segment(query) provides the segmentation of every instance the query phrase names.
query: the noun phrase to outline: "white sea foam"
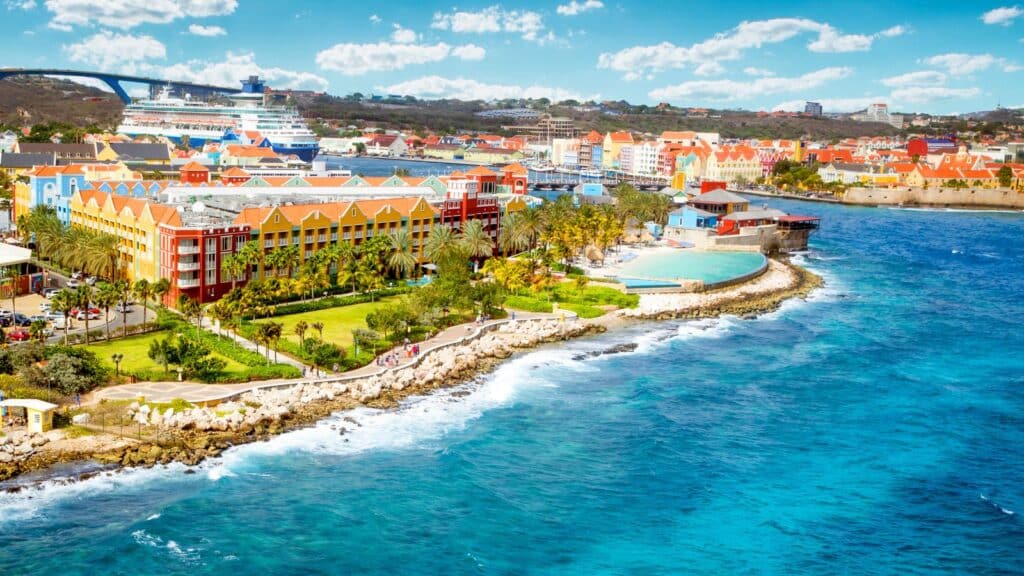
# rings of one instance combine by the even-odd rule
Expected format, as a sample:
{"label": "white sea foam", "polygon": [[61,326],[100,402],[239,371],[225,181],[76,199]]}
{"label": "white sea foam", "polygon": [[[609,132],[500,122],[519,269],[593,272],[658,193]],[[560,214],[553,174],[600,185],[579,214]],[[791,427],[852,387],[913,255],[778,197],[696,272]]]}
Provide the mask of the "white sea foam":
{"label": "white sea foam", "polygon": [[185,466],[177,463],[149,468],[136,468],[105,472],[81,481],[75,481],[65,478],[56,478],[36,484],[24,486],[18,493],[0,493],[0,523],[20,521],[44,516],[49,509],[63,502],[85,498],[114,491],[129,491],[154,481],[175,477],[185,479],[190,477],[180,473],[185,470]]}
{"label": "white sea foam", "polygon": [[160,552],[167,552],[168,556],[180,561],[190,563],[195,562],[201,559],[200,551],[194,548],[182,548],[178,543],[173,540],[165,541],[158,536],[150,534],[145,530],[141,530],[132,531],[132,536],[136,543],[144,547],[151,548]]}
{"label": "white sea foam", "polygon": [[161,514],[157,513],[151,515],[146,518],[146,521],[150,521],[161,518]]}

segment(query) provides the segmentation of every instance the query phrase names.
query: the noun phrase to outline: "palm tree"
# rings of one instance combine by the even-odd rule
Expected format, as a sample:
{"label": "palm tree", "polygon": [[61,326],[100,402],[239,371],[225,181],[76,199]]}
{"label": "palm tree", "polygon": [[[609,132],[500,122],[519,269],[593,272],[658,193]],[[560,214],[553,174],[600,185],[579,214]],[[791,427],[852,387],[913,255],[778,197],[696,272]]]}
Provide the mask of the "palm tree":
{"label": "palm tree", "polygon": [[146,322],[147,309],[149,301],[153,294],[154,285],[150,283],[147,279],[143,278],[136,281],[132,288],[132,291],[135,297],[139,299],[143,308],[143,324],[147,323]]}
{"label": "palm tree", "polygon": [[458,238],[450,225],[443,224],[431,229],[424,250],[424,255],[432,262],[437,262],[443,258],[449,251],[458,245]]}
{"label": "palm tree", "polygon": [[244,273],[246,279],[252,278],[251,270],[252,266],[262,267],[264,256],[264,251],[258,240],[251,240],[243,245],[236,256],[246,267]]}
{"label": "palm tree", "polygon": [[306,330],[308,330],[308,325],[306,321],[301,320],[296,323],[293,330],[295,334],[300,338],[300,347],[304,347]]}
{"label": "palm tree", "polygon": [[323,330],[325,326],[323,322],[317,322],[311,323],[311,327],[318,332],[320,340],[323,341]]}
{"label": "palm tree", "polygon": [[501,219],[499,227],[499,236],[498,243],[503,255],[507,256],[510,253],[516,253],[526,249],[529,245],[529,240],[526,236],[520,222],[520,215],[517,213],[506,213]]}
{"label": "palm tree", "polygon": [[528,246],[531,250],[536,247],[536,243],[541,236],[545,228],[543,216],[540,210],[536,208],[528,208],[516,214],[516,227],[519,228],[519,234],[527,241]]}
{"label": "palm tree", "polygon": [[87,262],[91,272],[98,276],[108,278],[112,280],[117,280],[119,275],[120,247],[120,240],[117,236],[106,233],[90,233],[87,242],[88,253]]}
{"label": "palm tree", "polygon": [[47,324],[45,320],[34,320],[28,329],[32,338],[41,342],[45,342]]}
{"label": "palm tree", "polygon": [[53,296],[50,301],[51,309],[63,314],[65,318],[64,329],[65,334],[64,341],[65,347],[67,344],[69,327],[71,322],[70,311],[77,306],[75,293],[67,289],[63,289]]}
{"label": "palm tree", "polygon": [[283,323],[270,321],[263,325],[266,341],[268,346],[272,344],[274,351],[274,363],[278,362],[277,361],[278,343],[283,333]]}
{"label": "palm tree", "polygon": [[19,271],[17,266],[5,266],[0,271],[0,282],[10,285],[11,310],[12,314],[16,313],[16,299],[18,291]]}
{"label": "palm tree", "polygon": [[96,304],[105,311],[106,340],[110,341],[110,332],[109,309],[120,301],[121,293],[119,287],[108,282],[103,282],[97,285],[95,298]]}
{"label": "palm tree", "polygon": [[388,266],[403,279],[407,278],[410,272],[415,269],[417,262],[416,258],[412,252],[412,242],[410,232],[406,229],[400,229],[393,233],[389,236],[391,243],[392,250],[388,256]]}
{"label": "palm tree", "polygon": [[77,307],[80,311],[80,314],[84,312],[85,324],[85,343],[89,344],[89,309],[92,303],[93,293],[92,287],[87,284],[81,284],[73,291],[73,298]]}
{"label": "palm tree", "polygon": [[483,223],[479,220],[471,220],[466,222],[461,233],[459,241],[461,245],[474,263],[474,273],[478,269],[480,260],[491,256],[493,252],[494,243],[490,236],[483,227]]}
{"label": "palm tree", "polygon": [[222,273],[228,275],[231,279],[231,283],[232,291],[236,286],[237,278],[245,273],[249,267],[241,253],[236,253],[227,255],[222,261]]}
{"label": "palm tree", "polygon": [[170,281],[166,278],[161,278],[152,285],[152,296],[159,302],[159,306],[164,307],[164,297],[169,293],[171,288]]}
{"label": "palm tree", "polygon": [[[127,304],[131,299],[133,288],[132,284],[126,280],[118,280],[114,285],[118,296],[118,300],[121,304],[122,324],[122,328],[123,336],[127,336],[128,326],[127,317],[129,309]],[[145,305],[142,306],[145,310]]]}

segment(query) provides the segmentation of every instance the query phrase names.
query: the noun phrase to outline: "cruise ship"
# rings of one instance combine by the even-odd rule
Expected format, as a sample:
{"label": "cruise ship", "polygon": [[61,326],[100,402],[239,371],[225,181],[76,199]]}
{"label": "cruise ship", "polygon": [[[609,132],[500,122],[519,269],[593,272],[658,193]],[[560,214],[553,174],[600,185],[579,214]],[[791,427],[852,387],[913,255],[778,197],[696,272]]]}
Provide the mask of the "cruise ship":
{"label": "cruise ship", "polygon": [[190,147],[198,148],[209,142],[231,141],[241,132],[258,132],[278,154],[293,154],[310,163],[319,151],[318,140],[294,107],[265,104],[264,85],[256,76],[242,82],[243,88],[241,93],[229,95],[230,104],[211,104],[184,98],[173,97],[166,92],[154,99],[140,100],[126,106],[118,132],[132,137],[147,136],[165,137],[176,144],[187,142]]}

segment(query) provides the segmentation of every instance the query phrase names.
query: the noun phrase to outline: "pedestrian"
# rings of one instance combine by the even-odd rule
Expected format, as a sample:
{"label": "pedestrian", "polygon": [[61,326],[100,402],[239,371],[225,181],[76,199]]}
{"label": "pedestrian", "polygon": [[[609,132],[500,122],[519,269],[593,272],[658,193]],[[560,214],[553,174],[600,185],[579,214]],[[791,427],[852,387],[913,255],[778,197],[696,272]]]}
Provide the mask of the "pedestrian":
{"label": "pedestrian", "polygon": [[511,312],[511,320],[514,321],[515,321],[516,317],[516,314],[514,310],[512,311]]}
{"label": "pedestrian", "polygon": [[307,368],[304,366],[303,365],[302,374],[303,378],[305,378],[307,373]]}
{"label": "pedestrian", "polygon": [[76,393],[76,402],[77,406],[81,407],[81,398],[80,393]]}
{"label": "pedestrian", "polygon": [[334,363],[333,366],[333,372],[338,373],[340,368],[338,363]]}

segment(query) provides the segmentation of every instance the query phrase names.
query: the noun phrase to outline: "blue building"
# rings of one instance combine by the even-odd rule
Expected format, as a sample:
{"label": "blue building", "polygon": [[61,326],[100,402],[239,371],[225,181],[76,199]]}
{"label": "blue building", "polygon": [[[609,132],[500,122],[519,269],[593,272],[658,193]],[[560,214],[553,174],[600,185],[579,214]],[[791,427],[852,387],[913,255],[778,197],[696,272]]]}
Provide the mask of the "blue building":
{"label": "blue building", "polygon": [[671,227],[695,229],[700,228],[717,228],[719,216],[690,206],[684,206],[668,214],[668,226]]}
{"label": "blue building", "polygon": [[51,207],[64,225],[70,225],[70,199],[78,190],[89,187],[85,173],[80,165],[69,165],[67,166],[48,166],[37,168],[30,178],[28,185],[29,189],[29,201],[28,209],[43,205]]}

